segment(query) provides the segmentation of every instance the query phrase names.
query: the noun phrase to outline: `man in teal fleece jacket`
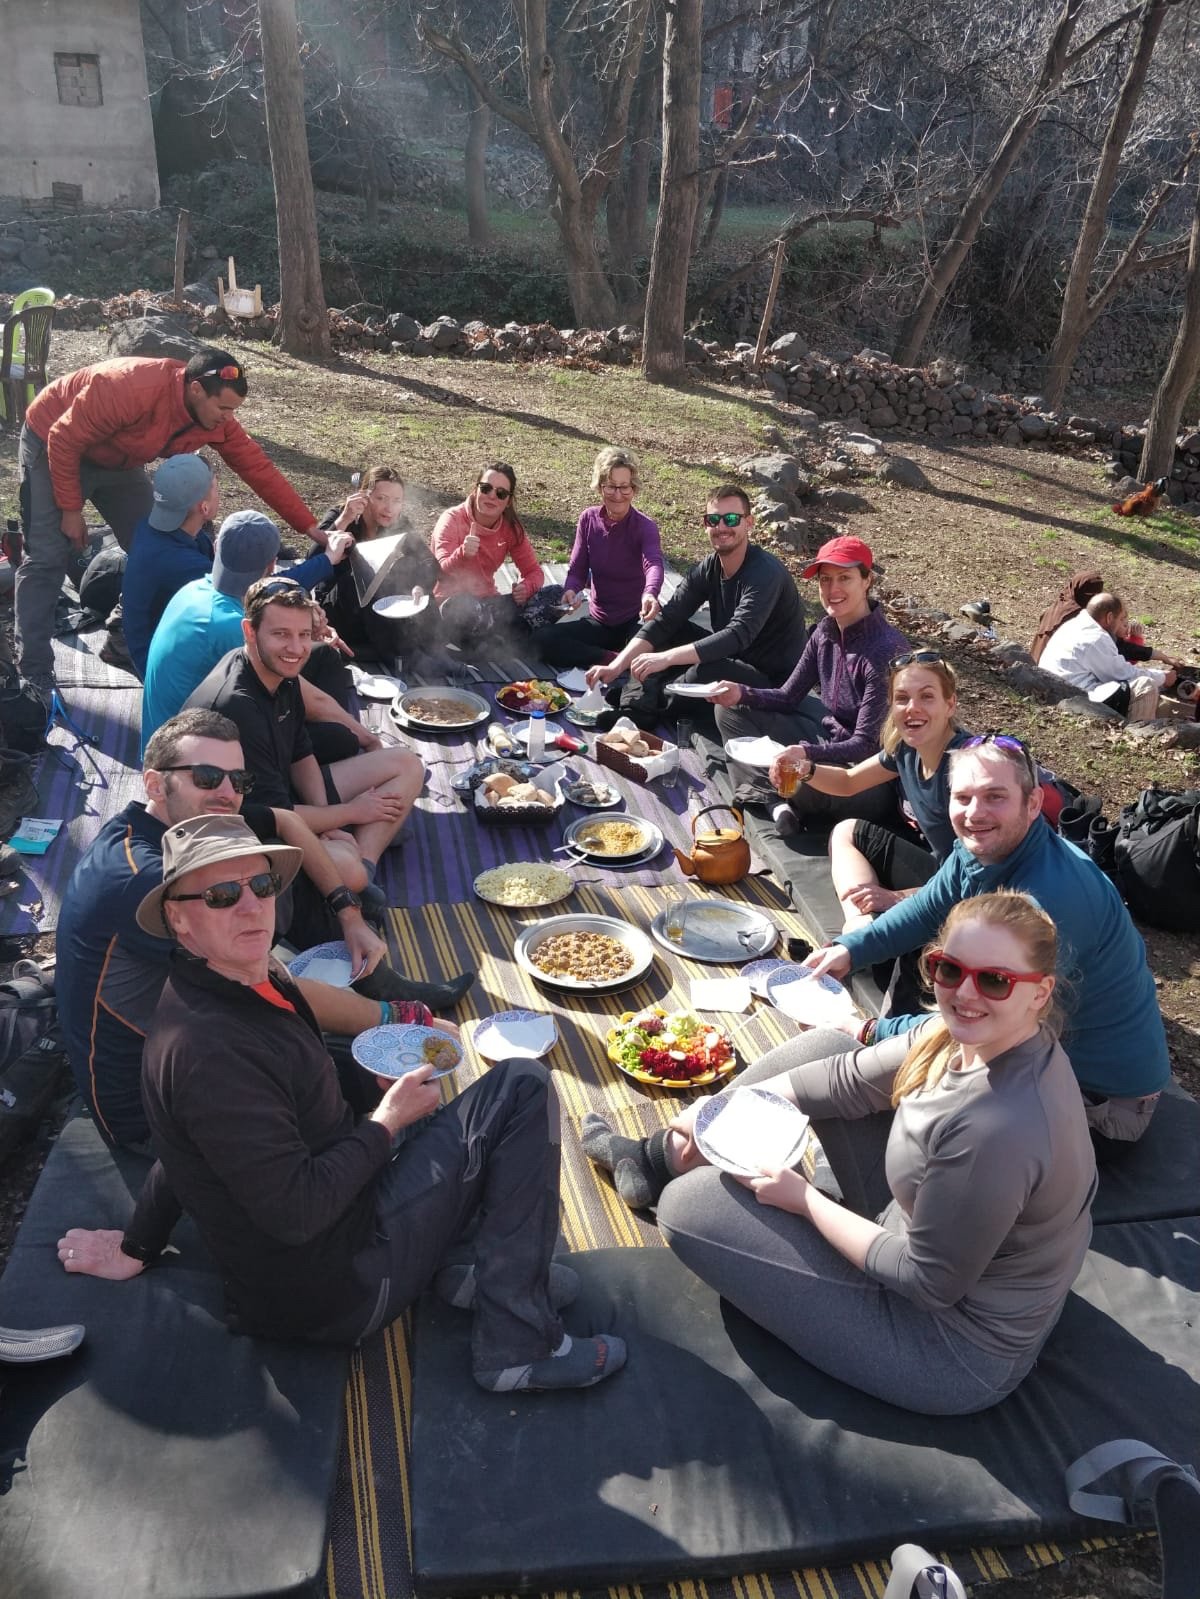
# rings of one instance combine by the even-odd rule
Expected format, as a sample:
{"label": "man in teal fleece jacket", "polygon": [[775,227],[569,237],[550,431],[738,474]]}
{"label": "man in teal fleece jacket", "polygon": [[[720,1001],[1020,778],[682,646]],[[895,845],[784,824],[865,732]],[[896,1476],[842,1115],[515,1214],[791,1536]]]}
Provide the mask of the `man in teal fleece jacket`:
{"label": "man in teal fleece jacket", "polygon": [[[951,907],[960,900],[1006,887],[1030,894],[1054,920],[1059,934],[1059,971],[1067,1017],[1062,1040],[1084,1094],[1089,1123],[1100,1149],[1135,1142],[1144,1132],[1171,1074],[1166,1039],[1144,943],[1112,883],[1087,856],[1052,830],[1041,817],[1042,794],[1030,756],[1015,740],[998,743],[990,739],[952,753],[950,772],[950,817],[956,836],[954,849],[936,874],[922,889],[805,962],[819,972],[843,978],[851,971],[919,949],[935,937]],[[924,1017],[900,1016],[879,1020],[872,1036],[877,1039],[910,1029]]]}

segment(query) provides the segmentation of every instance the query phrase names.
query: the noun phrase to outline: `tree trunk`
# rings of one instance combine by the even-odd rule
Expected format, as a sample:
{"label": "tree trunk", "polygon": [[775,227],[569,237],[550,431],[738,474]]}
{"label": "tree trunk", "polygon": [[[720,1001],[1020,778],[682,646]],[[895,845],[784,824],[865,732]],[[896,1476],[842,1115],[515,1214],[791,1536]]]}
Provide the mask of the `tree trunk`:
{"label": "tree trunk", "polygon": [[631,218],[628,201],[627,179],[623,172],[618,172],[610,184],[605,199],[606,227],[608,243],[609,275],[612,282],[619,315],[622,319],[636,314],[639,285],[633,269],[630,241]]}
{"label": "tree trunk", "polygon": [[317,224],[304,116],[303,80],[299,52],[295,0],[259,0],[266,122],[276,203],[281,295],[279,340],[285,351],[305,358],[328,358],[331,352],[330,331],[321,277]]}
{"label": "tree trunk", "polygon": [[664,46],[663,152],[659,202],[647,292],[644,340],[644,374],[647,381],[661,383],[678,382],[685,376],[684,338],[688,269],[695,226],[699,184],[699,127],[703,0],[677,0],[668,10]]}
{"label": "tree trunk", "polygon": [[649,72],[644,72],[636,88],[629,141],[630,146],[626,192],[626,236],[631,264],[643,257],[647,249],[647,216],[649,197],[650,174],[661,115],[662,101],[662,56],[660,47]]}
{"label": "tree trunk", "polygon": [[896,363],[906,366],[916,365],[932,320],[967,256],[983,220],[1048,106],[1049,99],[1070,63],[1067,49],[1085,0],[1065,0],[1037,84],[1002,138],[990,161],[971,188],[952,233],[935,260],[927,282],[902,329],[895,354]]}
{"label": "tree trunk", "polygon": [[1149,482],[1161,475],[1169,475],[1173,467],[1177,435],[1184,407],[1200,375],[1200,186],[1198,182],[1191,230],[1183,312],[1175,341],[1152,405],[1139,471],[1142,482]]}
{"label": "tree trunk", "polygon": [[595,212],[577,197],[570,197],[560,189],[555,208],[555,219],[559,229],[566,261],[567,284],[576,325],[581,328],[603,329],[613,326],[618,319],[616,299],[603,266],[595,235]]}
{"label": "tree trunk", "polygon": [[720,227],[728,195],[729,174],[727,166],[720,171],[711,198],[708,219],[701,243],[701,249],[708,249],[714,242]]}
{"label": "tree trunk", "polygon": [[1103,144],[1065,288],[1059,327],[1048,359],[1043,389],[1046,404],[1055,409],[1062,403],[1080,344],[1097,317],[1088,304],[1091,275],[1107,229],[1108,208],[1117,183],[1122,155],[1142,93],[1157,40],[1173,0],[1147,0],[1141,18],[1136,43]]}
{"label": "tree trunk", "polygon": [[464,177],[468,224],[468,242],[475,247],[484,247],[491,243],[487,209],[486,154],[491,124],[491,109],[467,78],[467,90],[470,112],[464,158]]}

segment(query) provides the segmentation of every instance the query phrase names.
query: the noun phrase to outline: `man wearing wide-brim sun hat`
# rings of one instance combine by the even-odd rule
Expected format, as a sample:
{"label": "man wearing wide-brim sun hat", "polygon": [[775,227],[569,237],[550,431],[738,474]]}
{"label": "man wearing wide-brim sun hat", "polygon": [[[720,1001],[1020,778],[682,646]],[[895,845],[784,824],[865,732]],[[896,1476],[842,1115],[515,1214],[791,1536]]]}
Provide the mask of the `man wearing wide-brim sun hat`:
{"label": "man wearing wide-brim sun hat", "polygon": [[[891,625],[871,592],[875,566],[870,546],[854,536],[841,536],[825,542],[802,574],[807,580],[816,578],[824,617],[811,631],[796,667],[780,688],[758,688],[730,682],[719,685],[716,719],[721,738],[766,736],[787,747],[777,759],[804,771],[817,763],[852,766],[878,753],[880,732],[888,707],[889,663],[909,648],[907,639]],[[831,821],[850,814],[878,821],[896,813],[891,787],[870,789],[849,800],[838,800],[802,786],[788,802],[772,789],[765,773],[730,763],[737,776],[735,803],[769,806],[780,836],[795,833],[806,815]]]}
{"label": "man wearing wide-brim sun hat", "polygon": [[[140,927],[178,945],[145,1045],[142,1095],[157,1159],[126,1231],[71,1229],[58,1244],[64,1269],[119,1280],[135,1276],[164,1250],[181,1207],[194,1219],[225,1280],[230,1326],[245,1333],[354,1344],[400,1315],[429,1284],[452,1304],[474,1310],[473,1373],[482,1387],[498,1391],[589,1386],[620,1369],[625,1353],[621,1340],[607,1335],[571,1340],[557,1315],[578,1289],[574,1272],[550,1263],[558,1234],[559,1115],[546,1071],[533,1060],[504,1061],[444,1106],[429,1062],[395,1079],[370,1115],[356,1122],[302,992],[271,958],[275,896],[300,866],[299,850],[262,844],[237,816],[205,815],[167,829],[163,842],[163,879],[137,910]],[[400,1139],[418,1121],[420,1136]],[[459,1242],[473,1228],[472,1249]]]}

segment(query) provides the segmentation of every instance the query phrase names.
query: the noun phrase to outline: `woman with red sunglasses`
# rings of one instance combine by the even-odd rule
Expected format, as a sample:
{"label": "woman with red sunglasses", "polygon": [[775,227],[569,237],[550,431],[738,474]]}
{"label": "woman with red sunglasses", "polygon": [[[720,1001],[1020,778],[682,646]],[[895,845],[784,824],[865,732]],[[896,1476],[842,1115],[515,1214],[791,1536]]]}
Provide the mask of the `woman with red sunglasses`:
{"label": "woman with red sunglasses", "polygon": [[[442,608],[443,632],[447,640],[464,646],[472,639],[517,623],[531,629],[550,619],[550,609],[556,613],[561,587],[545,593],[545,574],[516,511],[516,472],[510,464],[498,461],[482,469],[475,488],[463,503],[444,512],[436,523],[430,542],[441,572],[434,593]],[[519,574],[508,595],[500,595],[494,577],[506,560],[511,558]]]}
{"label": "woman with red sunglasses", "polygon": [[1052,1010],[1057,938],[1053,922],[1027,895],[1003,890],[956,904],[925,958],[938,1013],[909,1036],[858,1047],[836,1031],[808,1032],[764,1056],[737,1081],[767,1087],[808,1113],[846,1201],[839,1205],[794,1168],[733,1181],[706,1163],[692,1136],[694,1108],[642,1143],[616,1136],[598,1114],[584,1118],[584,1150],[611,1172],[627,1204],[655,1204],[665,1240],[696,1274],[819,1369],[893,1404],[927,1414],[966,1414],[996,1405],[1025,1377],[1054,1327],[1088,1247],[1097,1171],[1082,1098],[1070,1062],[1059,1044]]}

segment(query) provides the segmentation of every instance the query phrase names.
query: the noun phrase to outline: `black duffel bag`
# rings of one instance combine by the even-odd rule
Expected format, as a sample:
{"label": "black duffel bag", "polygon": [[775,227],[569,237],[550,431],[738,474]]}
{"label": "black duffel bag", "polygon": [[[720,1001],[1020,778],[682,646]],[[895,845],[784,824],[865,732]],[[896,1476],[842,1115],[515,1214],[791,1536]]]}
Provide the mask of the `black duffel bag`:
{"label": "black duffel bag", "polygon": [[1115,845],[1115,878],[1132,914],[1152,926],[1173,932],[1200,933],[1200,790],[1169,791],[1155,785],[1144,790],[1135,803],[1123,808]]}

